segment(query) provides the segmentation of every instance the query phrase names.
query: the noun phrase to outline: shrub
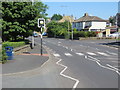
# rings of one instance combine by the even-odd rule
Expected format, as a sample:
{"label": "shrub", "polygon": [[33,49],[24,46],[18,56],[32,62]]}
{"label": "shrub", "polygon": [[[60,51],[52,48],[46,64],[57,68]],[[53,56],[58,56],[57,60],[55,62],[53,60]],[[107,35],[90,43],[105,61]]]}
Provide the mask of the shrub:
{"label": "shrub", "polygon": [[4,49],[6,46],[10,46],[14,48],[22,46],[26,44],[24,41],[20,41],[22,42],[4,42],[2,45]]}
{"label": "shrub", "polygon": [[23,41],[17,42],[6,42],[2,43],[2,50],[0,52],[1,56],[0,54],[0,57],[2,57],[0,60],[1,62],[2,60],[3,65],[6,61],[7,63],[7,58],[6,54],[5,47],[10,46],[14,48],[22,46],[29,43],[29,41],[27,40]]}

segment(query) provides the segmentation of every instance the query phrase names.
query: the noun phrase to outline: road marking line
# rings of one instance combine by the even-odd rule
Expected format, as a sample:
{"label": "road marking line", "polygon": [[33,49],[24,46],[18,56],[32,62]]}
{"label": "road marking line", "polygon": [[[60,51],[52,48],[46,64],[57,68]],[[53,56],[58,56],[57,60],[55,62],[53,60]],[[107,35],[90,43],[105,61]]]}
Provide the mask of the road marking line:
{"label": "road marking line", "polygon": [[[120,72],[114,68],[112,68],[101,65],[100,60],[97,59],[90,56],[87,57],[86,55],[85,58],[96,62],[100,67],[110,70],[115,71],[119,76],[120,74]],[[94,59],[87,58],[90,57]]]}
{"label": "road marking line", "polygon": [[91,52],[87,52],[87,54],[92,55],[96,55],[96,54]]}
{"label": "road marking line", "polygon": [[57,42],[60,43],[62,42]]}
{"label": "road marking line", "polygon": [[66,56],[73,56],[69,53],[65,53]]}
{"label": "road marking line", "polygon": [[91,56],[87,56],[93,60],[94,58],[94,61],[99,61],[100,62],[100,60],[98,60],[98,59]]}
{"label": "road marking line", "polygon": [[108,66],[118,71],[120,71],[119,69],[112,66],[108,64],[105,64]]}
{"label": "road marking line", "polygon": [[101,50],[97,48],[96,48],[96,50]]}
{"label": "road marking line", "polygon": [[60,62],[63,60],[61,59],[55,63],[65,68],[60,72],[61,77],[62,76],[68,78],[77,82],[75,83],[72,90],[76,90],[75,89],[77,86],[79,82],[80,81],[76,79],[67,75],[63,74],[68,67],[64,65],[59,63]]}
{"label": "road marking line", "polygon": [[118,55],[118,54],[107,51],[106,52],[113,55]]}
{"label": "road marking line", "polygon": [[58,54],[52,54],[56,57],[60,57],[60,55]]}
{"label": "road marking line", "polygon": [[97,52],[97,53],[105,56],[110,56],[108,54],[101,52]]}
{"label": "road marking line", "polygon": [[64,47],[67,49],[68,49],[68,47]]}
{"label": "road marking line", "polygon": [[81,56],[85,54],[82,53],[76,53],[76,54]]}

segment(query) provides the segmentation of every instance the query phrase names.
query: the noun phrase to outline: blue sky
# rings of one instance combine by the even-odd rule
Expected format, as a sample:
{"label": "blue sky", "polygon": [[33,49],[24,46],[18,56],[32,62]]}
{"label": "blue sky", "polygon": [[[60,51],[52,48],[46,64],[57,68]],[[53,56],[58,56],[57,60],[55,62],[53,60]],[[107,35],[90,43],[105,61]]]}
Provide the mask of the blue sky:
{"label": "blue sky", "polygon": [[78,19],[79,18],[83,16],[83,14],[87,12],[89,15],[96,16],[100,17],[104,19],[107,19],[111,16],[115,15],[118,11],[118,3],[116,2],[43,2],[48,5],[49,9],[47,11],[49,17],[50,17],[54,14],[59,14],[64,15],[62,14],[68,15],[72,15]]}

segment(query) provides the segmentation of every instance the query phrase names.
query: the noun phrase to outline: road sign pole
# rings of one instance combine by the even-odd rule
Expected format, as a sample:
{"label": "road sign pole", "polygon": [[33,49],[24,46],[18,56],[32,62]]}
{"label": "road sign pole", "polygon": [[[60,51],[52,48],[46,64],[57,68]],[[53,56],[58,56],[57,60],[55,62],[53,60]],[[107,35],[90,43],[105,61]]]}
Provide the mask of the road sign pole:
{"label": "road sign pole", "polygon": [[45,27],[45,19],[43,18],[38,18],[38,28],[41,28],[41,32],[40,30],[41,34],[41,51],[40,49],[41,53],[41,57],[43,53],[42,44],[42,27],[46,28]]}
{"label": "road sign pole", "polygon": [[[43,53],[42,52],[43,51],[42,48],[42,33],[41,35],[41,57]],[[41,26],[41,30],[42,32],[42,28]]]}

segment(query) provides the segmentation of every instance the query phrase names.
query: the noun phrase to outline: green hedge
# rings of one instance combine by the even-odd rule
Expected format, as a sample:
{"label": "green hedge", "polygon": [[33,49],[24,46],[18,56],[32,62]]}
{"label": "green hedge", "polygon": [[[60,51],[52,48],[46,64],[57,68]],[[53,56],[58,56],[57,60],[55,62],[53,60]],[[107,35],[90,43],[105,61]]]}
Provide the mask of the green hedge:
{"label": "green hedge", "polygon": [[10,46],[14,48],[19,47],[25,45],[25,42],[23,41],[21,42],[6,42],[2,43],[3,48],[7,46]]}
{"label": "green hedge", "polygon": [[[6,58],[7,59],[7,57],[5,52],[5,48],[6,46],[10,46],[14,48],[22,46],[29,43],[30,42],[27,40],[26,41],[20,41],[20,42],[4,42],[2,43],[2,50],[0,50],[0,53],[1,55],[0,56],[1,59],[0,59],[0,62],[2,62],[4,64],[5,62],[7,62]],[[1,57],[2,57],[2,58]]]}
{"label": "green hedge", "polygon": [[74,39],[78,39],[80,37],[96,37],[96,33],[95,32],[83,31],[75,31],[73,35],[74,35]]}

